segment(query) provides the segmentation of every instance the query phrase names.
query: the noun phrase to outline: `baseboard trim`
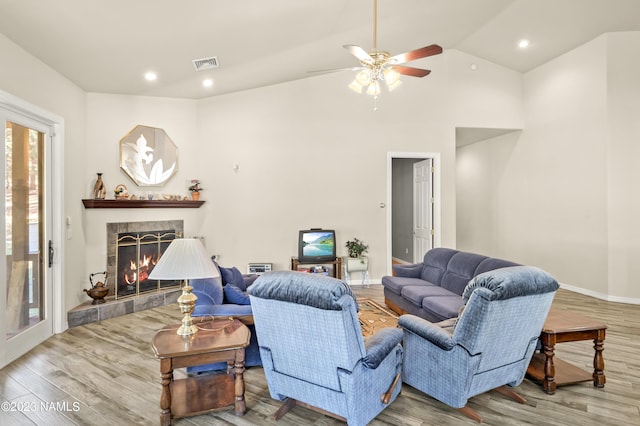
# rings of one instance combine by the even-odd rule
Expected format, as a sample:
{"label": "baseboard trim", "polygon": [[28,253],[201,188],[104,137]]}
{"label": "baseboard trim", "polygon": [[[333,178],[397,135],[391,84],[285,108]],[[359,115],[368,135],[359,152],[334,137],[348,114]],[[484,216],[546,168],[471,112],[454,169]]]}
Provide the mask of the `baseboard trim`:
{"label": "baseboard trim", "polygon": [[624,303],[627,304],[640,305],[640,298],[632,298],[613,296],[606,294],[574,286],[568,284],[560,283],[560,288],[577,293],[593,297],[602,300],[610,302]]}

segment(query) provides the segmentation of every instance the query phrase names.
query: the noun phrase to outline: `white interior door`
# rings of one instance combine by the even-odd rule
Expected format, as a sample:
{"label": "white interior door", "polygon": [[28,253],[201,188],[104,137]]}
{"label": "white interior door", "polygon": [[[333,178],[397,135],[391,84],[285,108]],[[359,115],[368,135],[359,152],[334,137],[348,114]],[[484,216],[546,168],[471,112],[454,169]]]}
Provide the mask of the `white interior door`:
{"label": "white interior door", "polygon": [[434,231],[433,216],[434,211],[433,176],[433,158],[414,163],[413,168],[414,173],[413,190],[414,195],[413,234],[413,243],[414,263],[418,263],[422,261],[425,254],[429,249],[433,248]]}
{"label": "white interior door", "polygon": [[0,244],[0,256],[3,260],[0,264],[0,337],[0,368],[26,352],[53,334],[53,317],[51,284],[52,278],[49,251],[52,227],[51,203],[49,179],[51,142],[51,127],[14,112],[0,108],[0,121],[4,128],[3,149],[5,161],[0,167],[0,174],[3,178],[2,203],[4,215],[0,215],[0,227],[3,231],[3,240]]}

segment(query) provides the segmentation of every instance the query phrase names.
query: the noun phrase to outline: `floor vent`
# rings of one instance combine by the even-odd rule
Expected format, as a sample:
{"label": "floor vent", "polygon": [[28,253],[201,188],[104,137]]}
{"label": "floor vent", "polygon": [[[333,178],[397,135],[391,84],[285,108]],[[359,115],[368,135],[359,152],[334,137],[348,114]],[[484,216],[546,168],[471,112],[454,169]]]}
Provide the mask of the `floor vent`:
{"label": "floor vent", "polygon": [[205,58],[192,60],[192,62],[196,71],[200,71],[218,68],[219,64],[217,56],[213,56],[215,57],[211,57]]}

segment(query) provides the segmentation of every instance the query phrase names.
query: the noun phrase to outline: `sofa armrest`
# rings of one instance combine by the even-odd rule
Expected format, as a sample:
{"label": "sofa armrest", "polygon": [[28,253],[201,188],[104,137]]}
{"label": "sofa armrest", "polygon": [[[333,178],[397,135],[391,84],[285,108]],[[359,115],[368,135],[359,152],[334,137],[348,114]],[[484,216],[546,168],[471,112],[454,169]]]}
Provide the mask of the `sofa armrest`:
{"label": "sofa armrest", "polygon": [[413,278],[420,278],[422,271],[423,267],[423,263],[416,264],[397,264],[392,266],[396,276],[400,277]]}
{"label": "sofa armrest", "polygon": [[451,334],[439,326],[424,319],[410,314],[405,314],[398,318],[398,325],[403,328],[429,341],[435,345],[447,351],[453,349],[456,345]]}
{"label": "sofa armrest", "polygon": [[397,328],[383,328],[365,340],[365,345],[366,355],[363,359],[363,364],[370,369],[376,369],[379,365],[396,346],[402,342],[403,332]]}

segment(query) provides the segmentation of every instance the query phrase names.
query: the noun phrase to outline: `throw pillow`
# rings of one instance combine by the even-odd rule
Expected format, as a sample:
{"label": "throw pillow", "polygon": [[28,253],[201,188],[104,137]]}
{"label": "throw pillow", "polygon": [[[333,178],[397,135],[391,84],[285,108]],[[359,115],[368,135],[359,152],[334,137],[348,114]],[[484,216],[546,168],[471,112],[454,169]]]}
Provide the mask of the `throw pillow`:
{"label": "throw pillow", "polygon": [[231,284],[237,287],[242,291],[246,291],[246,286],[244,282],[244,278],[239,270],[235,267],[227,268],[223,267],[219,267],[222,277],[223,285]]}
{"label": "throw pillow", "polygon": [[250,304],[250,299],[248,295],[239,288],[231,284],[226,284],[224,287],[224,292],[225,298],[228,303],[246,305]]}

